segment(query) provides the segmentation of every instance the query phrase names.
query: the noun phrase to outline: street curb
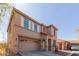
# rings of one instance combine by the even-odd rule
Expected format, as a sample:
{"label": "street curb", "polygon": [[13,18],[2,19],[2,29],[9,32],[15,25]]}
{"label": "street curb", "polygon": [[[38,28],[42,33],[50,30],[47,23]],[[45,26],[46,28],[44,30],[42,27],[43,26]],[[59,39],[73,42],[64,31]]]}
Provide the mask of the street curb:
{"label": "street curb", "polygon": [[66,56],[70,56],[75,52],[71,52],[71,53]]}
{"label": "street curb", "polygon": [[73,53],[69,54],[66,56],[71,56]]}

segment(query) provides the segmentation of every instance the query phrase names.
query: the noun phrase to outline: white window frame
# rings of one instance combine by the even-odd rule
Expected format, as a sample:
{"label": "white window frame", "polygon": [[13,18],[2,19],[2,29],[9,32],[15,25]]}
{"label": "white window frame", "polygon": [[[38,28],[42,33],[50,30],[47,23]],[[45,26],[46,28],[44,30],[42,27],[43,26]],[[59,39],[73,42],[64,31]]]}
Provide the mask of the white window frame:
{"label": "white window frame", "polygon": [[21,26],[24,27],[24,17],[22,15],[21,20]]}
{"label": "white window frame", "polygon": [[[34,23],[34,31],[37,32],[38,32],[38,24]],[[36,29],[35,28],[35,24],[37,27],[37,31],[35,31]]]}
{"label": "white window frame", "polygon": [[34,22],[32,22],[32,31],[34,31]]}
{"label": "white window frame", "polygon": [[37,28],[38,28],[37,31],[40,32],[40,25],[38,25]]}
{"label": "white window frame", "polygon": [[[28,29],[31,29],[33,32],[34,30],[34,24],[35,24],[37,23],[32,22],[32,28],[31,27],[31,21],[29,19],[29,25]],[[25,19],[22,15],[21,17],[21,26],[24,27],[24,21]],[[37,24],[37,33],[38,32],[42,31],[41,30],[40,28],[41,28],[39,24]]]}
{"label": "white window frame", "polygon": [[29,29],[31,29],[31,21],[29,19]]}
{"label": "white window frame", "polygon": [[[21,26],[24,27],[24,21],[25,19],[22,15],[21,17]],[[28,20],[29,24],[28,27],[29,25],[28,29],[31,29],[31,21],[27,19],[25,20]]]}

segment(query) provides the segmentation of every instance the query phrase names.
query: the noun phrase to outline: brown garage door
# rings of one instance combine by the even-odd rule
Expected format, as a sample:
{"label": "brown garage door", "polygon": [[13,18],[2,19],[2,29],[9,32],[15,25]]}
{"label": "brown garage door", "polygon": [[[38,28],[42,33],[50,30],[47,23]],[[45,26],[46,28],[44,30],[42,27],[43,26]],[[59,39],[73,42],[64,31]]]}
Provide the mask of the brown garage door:
{"label": "brown garage door", "polygon": [[19,50],[20,52],[27,51],[33,51],[40,50],[40,41],[39,41],[32,39],[23,39],[19,40]]}

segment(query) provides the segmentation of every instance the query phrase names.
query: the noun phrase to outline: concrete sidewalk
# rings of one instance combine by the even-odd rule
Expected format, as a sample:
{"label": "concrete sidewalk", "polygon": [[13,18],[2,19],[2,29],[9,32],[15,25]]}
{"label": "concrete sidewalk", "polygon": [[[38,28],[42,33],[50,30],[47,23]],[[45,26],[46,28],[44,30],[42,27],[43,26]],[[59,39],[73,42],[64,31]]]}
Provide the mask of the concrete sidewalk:
{"label": "concrete sidewalk", "polygon": [[71,56],[79,56],[79,51],[72,51]]}
{"label": "concrete sidewalk", "polygon": [[56,53],[63,56],[68,56],[72,55],[72,51],[70,50],[60,50]]}
{"label": "concrete sidewalk", "polygon": [[64,56],[79,56],[79,51],[75,51],[67,50],[60,50],[60,51],[63,55],[63,51],[65,55],[65,53],[68,54]]}

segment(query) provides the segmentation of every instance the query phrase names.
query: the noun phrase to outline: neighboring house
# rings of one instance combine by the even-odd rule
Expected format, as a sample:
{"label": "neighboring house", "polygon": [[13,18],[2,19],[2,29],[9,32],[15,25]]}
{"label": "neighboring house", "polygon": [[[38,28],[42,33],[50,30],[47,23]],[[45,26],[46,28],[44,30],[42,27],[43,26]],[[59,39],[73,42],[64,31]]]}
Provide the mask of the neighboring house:
{"label": "neighboring house", "polygon": [[18,52],[33,51],[37,51],[41,50],[48,51],[54,51],[56,47],[57,32],[58,29],[53,25],[45,26],[47,25],[41,24],[30,17],[26,15],[22,12],[18,10],[15,8],[14,7],[12,13],[8,27],[8,31],[7,29],[8,33],[8,49],[14,53],[15,54]]}
{"label": "neighboring house", "polygon": [[71,43],[68,41],[63,40],[61,39],[57,39],[56,44],[58,50],[70,50],[71,47]]}

